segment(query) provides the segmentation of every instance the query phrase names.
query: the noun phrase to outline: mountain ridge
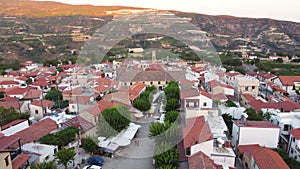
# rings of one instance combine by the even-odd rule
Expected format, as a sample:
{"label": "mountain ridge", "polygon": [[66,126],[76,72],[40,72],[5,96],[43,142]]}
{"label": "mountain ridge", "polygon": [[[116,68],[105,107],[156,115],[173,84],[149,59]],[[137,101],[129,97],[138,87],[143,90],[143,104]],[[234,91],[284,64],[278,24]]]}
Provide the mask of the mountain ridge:
{"label": "mountain ridge", "polygon": [[74,51],[79,51],[84,44],[85,40],[93,34],[100,27],[111,21],[113,16],[134,12],[145,11],[165,12],[172,13],[179,17],[189,18],[191,23],[195,25],[205,32],[207,36],[218,51],[225,51],[247,52],[252,55],[284,53],[295,54],[300,54],[300,23],[288,21],[283,21],[266,18],[254,18],[240,17],[225,15],[209,15],[190,12],[190,13],[173,10],[160,10],[148,8],[142,8],[118,6],[69,5],[57,2],[47,1],[15,0],[0,0],[0,61],[13,59],[22,60],[32,59],[33,60],[39,60],[42,58],[54,58],[69,54]]}

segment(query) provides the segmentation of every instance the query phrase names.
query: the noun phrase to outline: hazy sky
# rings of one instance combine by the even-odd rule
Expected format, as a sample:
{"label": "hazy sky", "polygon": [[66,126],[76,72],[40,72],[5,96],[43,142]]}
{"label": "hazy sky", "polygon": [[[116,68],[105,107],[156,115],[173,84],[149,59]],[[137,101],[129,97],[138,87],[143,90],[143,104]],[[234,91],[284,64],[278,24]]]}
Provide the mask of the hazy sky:
{"label": "hazy sky", "polygon": [[184,11],[189,12],[195,12],[204,14],[221,15],[228,15],[248,17],[259,18],[270,18],[282,20],[286,20],[300,22],[300,0],[54,0],[54,1],[67,3],[72,4],[81,4],[104,5],[108,6],[110,5],[114,5],[129,6],[151,8],[162,9],[167,9]]}

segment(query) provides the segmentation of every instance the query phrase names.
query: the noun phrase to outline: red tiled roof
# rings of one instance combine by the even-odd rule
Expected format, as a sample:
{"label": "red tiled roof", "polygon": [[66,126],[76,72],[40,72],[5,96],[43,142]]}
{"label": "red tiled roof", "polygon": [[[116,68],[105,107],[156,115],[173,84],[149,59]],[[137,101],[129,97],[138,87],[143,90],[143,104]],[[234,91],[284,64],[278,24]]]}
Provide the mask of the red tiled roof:
{"label": "red tiled roof", "polygon": [[270,108],[282,110],[287,112],[296,110],[300,109],[300,104],[297,103],[290,99],[286,97],[285,96],[285,101],[275,102],[264,102],[260,100],[257,100],[252,96],[248,94],[242,94],[243,97],[248,101],[250,106],[254,109],[258,111],[264,108]]}
{"label": "red tiled roof", "polygon": [[8,147],[9,147],[21,139],[21,138],[17,136],[12,135],[10,136],[4,136],[0,137],[0,152],[2,151],[6,151]]}
{"label": "red tiled roof", "polygon": [[98,84],[98,85],[102,85],[111,86],[111,80],[104,78],[100,78],[97,80]]}
{"label": "red tiled roof", "polygon": [[11,80],[5,80],[7,81],[2,81],[1,80],[0,85],[18,85],[19,83],[15,81]]}
{"label": "red tiled roof", "polygon": [[33,99],[40,98],[41,94],[42,94],[42,90],[36,89],[30,89],[26,94],[24,97],[24,98],[29,99]]}
{"label": "red tiled roof", "polygon": [[48,82],[44,81],[37,81],[35,82],[31,85],[36,86],[46,87],[50,84]]}
{"label": "red tiled roof", "polygon": [[191,65],[191,70],[198,73],[205,72],[206,70],[200,67],[196,67],[194,64],[192,67]]}
{"label": "red tiled roof", "polygon": [[234,125],[235,124],[239,127],[247,127],[262,128],[280,128],[280,127],[268,121],[245,121],[237,120],[233,120]]}
{"label": "red tiled roof", "polygon": [[63,91],[63,95],[79,95],[84,93],[82,88],[80,87],[76,87],[78,88],[75,88],[71,90],[65,90]]}
{"label": "red tiled roof", "polygon": [[94,89],[95,91],[99,93],[103,93],[109,91],[109,87],[108,86],[100,85],[98,87],[97,85]]}
{"label": "red tiled roof", "polygon": [[110,101],[116,101],[121,102],[125,104],[130,104],[129,96],[128,93],[119,92],[115,92],[113,93],[107,94],[102,97],[103,100]]}
{"label": "red tiled roof", "polygon": [[31,155],[25,154],[21,153],[23,154],[19,154],[12,162],[12,168],[14,169],[18,169],[25,163],[29,160],[30,156]]}
{"label": "red tiled roof", "polygon": [[22,106],[24,103],[24,101],[10,100],[12,101],[8,101],[0,102],[0,108],[1,106],[4,107],[6,109],[10,108],[11,107],[15,108],[13,109],[17,111],[18,111],[21,106],[22,108]]}
{"label": "red tiled roof", "polygon": [[17,101],[18,99],[14,97],[6,96],[8,97],[5,97],[1,99],[0,100],[5,101]]}
{"label": "red tiled roof", "polygon": [[300,128],[295,128],[297,129],[290,130],[290,134],[291,134],[298,140],[300,140]]}
{"label": "red tiled roof", "polygon": [[214,100],[228,100],[228,98],[222,93],[220,93],[212,96]]}
{"label": "red tiled roof", "polygon": [[22,120],[15,120],[7,124],[2,126],[1,129],[2,130],[4,130],[12,126],[16,125],[25,121],[28,121],[24,119],[20,119]]}
{"label": "red tiled roof", "polygon": [[204,90],[203,90],[199,88],[200,94],[208,98],[212,99],[212,96]]}
{"label": "red tiled roof", "polygon": [[38,72],[30,72],[24,75],[27,77],[34,77],[38,75]]}
{"label": "red tiled roof", "polygon": [[94,127],[94,125],[86,120],[79,116],[77,116],[73,118],[66,121],[67,122],[62,123],[62,126],[68,127],[71,126],[80,127],[81,131],[82,134]]}
{"label": "red tiled roof", "polygon": [[51,108],[54,104],[54,102],[53,101],[45,100],[33,100],[31,103],[31,105],[34,105],[39,107],[43,107],[46,108],[44,107]]}
{"label": "red tiled roof", "polygon": [[212,89],[219,86],[225,88],[233,89],[233,87],[227,84],[224,84],[218,81],[214,80],[213,80],[209,82],[208,83],[208,84],[210,87]]}
{"label": "red tiled roof", "polygon": [[200,151],[189,157],[188,158],[189,169],[222,169],[222,166],[215,164],[213,160],[211,159],[206,155],[202,152]]}
{"label": "red tiled roof", "polygon": [[199,96],[200,95],[198,91],[196,90],[198,89],[192,88],[188,88],[186,89],[180,90],[180,98],[181,100],[185,98],[190,97]]}
{"label": "red tiled roof", "polygon": [[28,80],[28,78],[23,76],[18,77],[16,78],[17,80],[26,81]]}
{"label": "red tiled roof", "polygon": [[294,84],[294,82],[300,82],[300,76],[279,76],[279,80],[280,80],[283,86],[293,86]]}
{"label": "red tiled roof", "polygon": [[240,73],[236,72],[226,72],[225,74],[228,76],[234,77],[235,76],[240,75]]}
{"label": "red tiled roof", "polygon": [[239,153],[240,152],[246,156],[251,157],[253,157],[255,162],[259,169],[289,169],[288,165],[287,165],[278,153],[272,150],[265,147],[261,147],[257,145],[242,145],[238,146]]}
{"label": "red tiled roof", "polygon": [[257,74],[257,72],[251,71],[250,71],[246,73],[247,75],[252,76],[256,76]]}
{"label": "red tiled roof", "polygon": [[148,68],[145,69],[145,71],[156,70],[161,70],[161,71],[165,70],[163,66],[160,64],[150,64]]}
{"label": "red tiled roof", "polygon": [[101,112],[100,108],[98,107],[100,106],[94,105],[92,106],[86,110],[86,112],[94,116],[98,116]]}
{"label": "red tiled roof", "polygon": [[97,103],[99,107],[102,111],[106,109],[114,107],[116,105],[113,103],[105,100],[101,100]]}
{"label": "red tiled roof", "polygon": [[283,89],[278,85],[273,82],[268,82],[268,84],[267,85],[272,88],[273,91],[278,92],[285,92],[287,91]]}
{"label": "red tiled roof", "polygon": [[146,86],[147,85],[141,82],[139,82],[130,87],[129,92],[129,96],[131,101],[135,100],[139,95],[141,92]]}
{"label": "red tiled roof", "polygon": [[30,88],[25,88],[15,87],[11,87],[13,88],[8,88],[5,92],[5,94],[10,95],[24,95],[29,89]]}
{"label": "red tiled roof", "polygon": [[209,127],[208,123],[206,123],[204,118],[203,116],[195,118],[187,119],[186,123],[186,127],[184,128],[183,129],[184,143],[184,147],[187,148],[192,146],[193,145],[197,144],[213,139],[211,131]]}
{"label": "red tiled roof", "polygon": [[24,144],[33,142],[37,141],[44,136],[58,129],[58,127],[55,121],[49,118],[46,118],[36,123],[31,125],[27,128],[14,134],[16,136],[20,137],[21,139],[21,145],[25,145]]}
{"label": "red tiled roof", "polygon": [[88,104],[90,102],[91,96],[77,96],[77,97],[69,101],[71,102],[68,103],[73,104],[71,103],[76,104],[78,104],[76,103],[81,104]]}

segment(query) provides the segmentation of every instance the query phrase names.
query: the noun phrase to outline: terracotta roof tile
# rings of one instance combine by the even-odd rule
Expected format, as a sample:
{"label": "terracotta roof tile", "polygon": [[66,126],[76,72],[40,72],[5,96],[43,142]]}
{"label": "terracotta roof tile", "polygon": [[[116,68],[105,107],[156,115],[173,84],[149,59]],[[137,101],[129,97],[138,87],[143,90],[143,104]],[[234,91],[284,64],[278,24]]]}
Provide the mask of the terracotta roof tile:
{"label": "terracotta roof tile", "polygon": [[8,88],[5,92],[5,94],[10,95],[21,95],[19,94],[23,95],[27,93],[26,92],[30,89],[29,88],[25,88],[15,87],[11,87],[13,88]]}
{"label": "terracotta roof tile", "polygon": [[129,92],[129,96],[131,101],[135,100],[146,86],[144,83],[140,82],[137,83],[130,87]]}
{"label": "terracotta roof tile", "polygon": [[54,102],[53,101],[45,100],[33,100],[31,103],[31,105],[34,105],[40,107],[44,107],[51,108],[54,104]]}
{"label": "terracotta roof tile", "polygon": [[84,133],[94,127],[94,125],[86,120],[79,116],[77,116],[73,118],[66,121],[67,122],[62,123],[62,126],[68,127],[71,126],[80,127],[81,131],[81,133]]}
{"label": "terracotta roof tile", "polygon": [[18,85],[19,83],[15,81],[11,80],[5,80],[7,81],[2,81],[1,80],[0,85]]}
{"label": "terracotta roof tile", "polygon": [[26,94],[24,97],[24,98],[29,99],[35,99],[40,98],[40,97],[42,94],[42,90],[36,89],[30,89]]}
{"label": "terracotta roof tile", "polygon": [[298,140],[300,140],[300,128],[295,128],[297,129],[290,130],[290,134],[291,134]]}
{"label": "terracotta roof tile", "polygon": [[213,139],[211,131],[207,122],[205,122],[205,120],[203,116],[195,118],[187,119],[186,123],[186,127],[184,128],[183,129],[184,143],[184,147],[186,148],[190,147],[195,144],[197,144]]}
{"label": "terracotta roof tile", "polygon": [[245,155],[245,156],[252,157],[254,158],[255,162],[259,169],[289,169],[288,165],[287,165],[278,153],[270,149],[256,145],[239,145],[238,148],[239,152]]}
{"label": "terracotta roof tile", "polygon": [[8,128],[16,125],[25,121],[28,121],[24,119],[20,119],[22,120],[15,120],[5,125],[1,126],[1,130],[4,130]]}
{"label": "terracotta roof tile", "polygon": [[223,168],[219,165],[216,165],[213,160],[208,157],[208,156],[203,153],[203,152],[200,151],[198,152],[197,153],[193,155],[188,158],[189,169],[219,169],[220,167]]}
{"label": "terracotta roof tile", "polygon": [[104,93],[108,91],[109,91],[110,87],[103,85],[99,85],[94,88],[95,92],[100,93]]}
{"label": "terracotta roof tile", "polygon": [[283,85],[284,86],[293,86],[294,84],[294,82],[300,82],[300,76],[279,76],[279,79]]}
{"label": "terracotta roof tile", "polygon": [[58,127],[55,121],[49,118],[47,118],[31,125],[27,128],[14,134],[16,136],[20,137],[21,139],[21,145],[25,145],[24,144],[37,141],[42,137],[58,129]]}
{"label": "terracotta roof tile", "polygon": [[280,127],[268,121],[245,121],[237,120],[233,120],[234,125],[235,124],[239,127],[248,127],[263,128],[280,128]]}
{"label": "terracotta roof tile", "polygon": [[26,154],[22,154],[24,153],[20,154],[12,161],[12,169],[20,169],[18,168],[22,167],[22,165],[28,161],[30,157],[30,155]]}
{"label": "terracotta roof tile", "polygon": [[13,135],[9,136],[4,136],[0,137],[0,152],[2,151],[6,151],[8,147],[9,147],[14,144],[21,139],[20,137]]}

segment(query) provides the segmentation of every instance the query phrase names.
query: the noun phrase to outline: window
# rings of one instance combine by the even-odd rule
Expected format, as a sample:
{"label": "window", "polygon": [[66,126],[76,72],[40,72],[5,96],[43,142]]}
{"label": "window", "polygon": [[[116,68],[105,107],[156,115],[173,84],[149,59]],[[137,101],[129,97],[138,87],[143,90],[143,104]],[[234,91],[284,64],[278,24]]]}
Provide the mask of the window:
{"label": "window", "polygon": [[246,86],[245,88],[245,92],[246,91],[250,90],[248,88],[250,87]]}
{"label": "window", "polygon": [[295,142],[295,137],[293,137],[293,142]]}
{"label": "window", "polygon": [[38,114],[38,110],[35,110],[35,114]]}
{"label": "window", "polygon": [[46,155],[45,160],[48,161],[50,157],[48,155],[47,157]]}
{"label": "window", "polygon": [[297,156],[295,156],[296,161],[297,160]]}
{"label": "window", "polygon": [[153,85],[153,82],[151,80],[150,84]]}
{"label": "window", "polygon": [[72,109],[75,109],[75,105],[72,105]]}
{"label": "window", "polygon": [[186,155],[189,156],[191,155],[191,148],[186,148]]}
{"label": "window", "polygon": [[288,131],[289,129],[289,125],[285,124],[284,127],[284,131]]}
{"label": "window", "polygon": [[159,82],[158,80],[158,84],[161,84],[160,80]]}
{"label": "window", "polygon": [[291,149],[291,154],[293,154],[293,149]]}
{"label": "window", "polygon": [[255,86],[252,86],[253,91],[255,88]]}
{"label": "window", "polygon": [[132,85],[132,82],[130,82],[130,85]]}
{"label": "window", "polygon": [[204,101],[203,106],[206,107],[207,105],[206,101],[205,103]]}
{"label": "window", "polygon": [[9,164],[9,156],[6,156],[5,159],[5,163],[7,167]]}

